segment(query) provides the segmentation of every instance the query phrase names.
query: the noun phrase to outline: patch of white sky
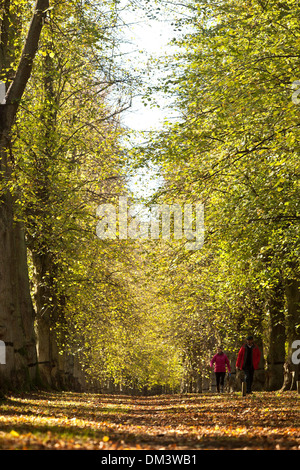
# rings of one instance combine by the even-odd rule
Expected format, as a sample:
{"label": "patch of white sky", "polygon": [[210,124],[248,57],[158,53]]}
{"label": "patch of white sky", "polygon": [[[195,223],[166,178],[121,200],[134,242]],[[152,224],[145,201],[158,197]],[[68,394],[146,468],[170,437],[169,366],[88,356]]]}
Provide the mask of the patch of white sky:
{"label": "patch of white sky", "polygon": [[[135,91],[130,108],[122,113],[122,122],[129,131],[130,137],[128,145],[143,142],[149,132],[161,130],[165,120],[176,119],[176,114],[170,107],[170,99],[161,92],[151,93],[151,100],[146,107],[143,98],[147,87],[157,85],[165,72],[164,70],[165,56],[175,49],[170,45],[170,41],[179,34],[175,26],[175,18],[178,12],[171,8],[156,10],[157,4],[149,2],[148,7],[149,14],[152,3],[155,14],[155,18],[151,15],[147,14],[146,9],[140,8],[133,10],[129,8],[122,9],[121,17],[123,21],[122,34],[123,40],[120,46],[122,65],[126,69],[135,71],[144,78],[144,85]],[[163,181],[159,173],[159,169],[153,165],[149,165],[147,169],[140,169],[130,177],[128,188],[133,192],[135,201],[149,199]]]}
{"label": "patch of white sky", "polygon": [[[165,11],[161,8],[155,18],[151,18],[147,11],[140,7],[133,10],[129,8],[123,10],[121,16],[124,23],[123,32],[124,42],[120,45],[121,53],[125,54],[122,59],[124,66],[124,60],[128,65],[128,70],[134,69],[139,73],[144,73],[145,86],[137,90],[130,109],[123,116],[123,120],[130,129],[137,131],[147,131],[160,128],[166,116],[168,117],[170,110],[167,110],[166,106],[168,102],[161,93],[158,95],[152,95],[153,106],[144,106],[142,98],[145,88],[149,85],[157,84],[163,73],[163,69],[164,55],[174,49],[170,44],[171,39],[177,34],[174,26],[175,12],[173,19],[170,11]],[[155,2],[153,2],[154,10],[155,12]],[[149,2],[150,7],[152,2]]]}

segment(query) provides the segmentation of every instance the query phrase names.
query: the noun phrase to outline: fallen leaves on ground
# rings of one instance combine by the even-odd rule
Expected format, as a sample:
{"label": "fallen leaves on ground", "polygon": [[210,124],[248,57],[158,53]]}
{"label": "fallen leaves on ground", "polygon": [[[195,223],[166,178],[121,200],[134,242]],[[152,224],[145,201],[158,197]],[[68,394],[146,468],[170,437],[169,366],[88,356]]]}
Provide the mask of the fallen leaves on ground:
{"label": "fallen leaves on ground", "polygon": [[118,450],[133,449],[140,450],[225,449],[300,450],[299,395],[295,392],[258,392],[243,398],[240,393],[219,395],[205,394],[168,395],[140,397],[62,392],[52,393],[40,392],[36,393],[7,396],[0,406],[0,449],[41,450],[57,449]]}

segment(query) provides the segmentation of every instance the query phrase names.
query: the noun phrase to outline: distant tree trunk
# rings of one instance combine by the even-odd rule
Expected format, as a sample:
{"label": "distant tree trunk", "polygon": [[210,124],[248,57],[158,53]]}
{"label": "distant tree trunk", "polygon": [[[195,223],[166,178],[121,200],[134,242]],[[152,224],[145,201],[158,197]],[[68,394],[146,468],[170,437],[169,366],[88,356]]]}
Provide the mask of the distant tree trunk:
{"label": "distant tree trunk", "polygon": [[53,281],[56,271],[55,267],[51,261],[49,254],[37,253],[33,252],[32,257],[34,269],[34,283],[35,287],[34,296],[36,312],[37,346],[39,369],[39,373],[42,385],[54,388],[61,388],[62,386],[59,368],[59,352],[56,329],[59,316],[60,308],[55,293],[55,288],[53,288]]}
{"label": "distant tree trunk", "polygon": [[253,383],[253,389],[260,391],[264,389],[265,388],[266,378],[265,364],[264,353],[264,346],[262,338],[263,336],[262,334],[261,337],[256,338],[255,341],[256,346],[259,348],[260,352],[260,361],[259,365],[258,370],[255,371]]}
{"label": "distant tree trunk", "polygon": [[286,332],[285,331],[285,315],[284,311],[285,305],[285,300],[283,283],[280,279],[277,285],[274,289],[268,300],[269,322],[269,349],[267,358],[268,372],[268,384],[267,388],[270,390],[279,390],[282,386],[284,375],[285,351]]}
{"label": "distant tree trunk", "polygon": [[282,391],[292,389],[296,390],[296,381],[299,380],[299,364],[292,364],[292,354],[293,352],[292,345],[295,340],[300,340],[300,281],[297,279],[287,280],[285,284],[285,290],[287,306],[286,325],[288,349],[288,355],[284,367],[284,379],[282,387]]}
{"label": "distant tree trunk", "polygon": [[[48,0],[38,0],[36,4],[17,70],[9,86],[6,96],[6,104],[0,105],[0,181],[2,185],[2,191],[0,195],[0,322],[1,340],[5,342],[6,348],[6,365],[1,367],[1,384],[2,388],[26,387],[35,376],[36,356],[34,341],[33,309],[31,301],[26,256],[26,247],[22,225],[14,220],[14,200],[9,187],[14,162],[10,150],[10,135],[21,99],[32,70],[33,61],[36,53],[41,32],[49,2]],[[11,56],[14,45],[8,43],[12,36],[10,32],[14,27],[9,16],[10,2],[6,1],[2,6],[1,31],[1,67],[4,67],[7,62],[8,55]]]}
{"label": "distant tree trunk", "polygon": [[255,372],[254,377],[253,385],[253,389],[259,391],[265,389],[266,377],[265,365],[264,350],[264,344],[263,340],[264,336],[263,325],[263,320],[265,313],[263,306],[263,302],[259,301],[256,297],[258,293],[254,292],[253,297],[251,304],[251,316],[253,319],[253,323],[254,331],[256,332],[254,340],[255,344],[259,348],[260,352],[260,360],[258,368]]}
{"label": "distant tree trunk", "polygon": [[83,366],[80,362],[78,354],[73,354],[69,351],[65,351],[60,357],[62,358],[62,363],[61,369],[64,374],[63,385],[64,383],[64,388],[70,390],[80,392],[87,392],[88,386],[85,375]]}

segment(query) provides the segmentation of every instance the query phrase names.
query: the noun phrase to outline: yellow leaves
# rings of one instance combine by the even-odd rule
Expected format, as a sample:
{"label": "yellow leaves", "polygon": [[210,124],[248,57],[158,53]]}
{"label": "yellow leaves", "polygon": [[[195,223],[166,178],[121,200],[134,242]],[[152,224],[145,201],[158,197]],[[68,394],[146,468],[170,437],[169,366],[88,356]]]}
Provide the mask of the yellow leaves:
{"label": "yellow leaves", "polygon": [[[18,414],[20,408],[11,405],[1,417],[0,424],[0,449],[118,449],[169,449],[186,445],[187,439],[190,448],[235,449],[247,448],[252,449],[283,449],[298,448],[299,430],[295,425],[297,418],[297,394],[292,392],[278,398],[274,393],[256,393],[252,400],[246,403],[236,394],[225,395],[220,399],[210,395],[192,394],[182,397],[179,401],[178,395],[134,398],[108,395],[78,394],[51,394],[52,400],[47,400],[47,394],[40,398],[18,400],[22,405],[22,415]],[[134,436],[134,442],[127,440],[127,436]]]}
{"label": "yellow leaves", "polygon": [[231,435],[238,435],[236,436],[243,434],[247,434],[248,430],[247,427],[238,427],[236,428],[231,431]]}
{"label": "yellow leaves", "polygon": [[206,429],[205,430],[205,434],[206,436],[213,435],[224,436],[224,435],[233,437],[243,435],[248,433],[249,429],[245,426],[241,426],[235,427],[231,425],[221,426],[220,427],[217,423],[212,430]]}

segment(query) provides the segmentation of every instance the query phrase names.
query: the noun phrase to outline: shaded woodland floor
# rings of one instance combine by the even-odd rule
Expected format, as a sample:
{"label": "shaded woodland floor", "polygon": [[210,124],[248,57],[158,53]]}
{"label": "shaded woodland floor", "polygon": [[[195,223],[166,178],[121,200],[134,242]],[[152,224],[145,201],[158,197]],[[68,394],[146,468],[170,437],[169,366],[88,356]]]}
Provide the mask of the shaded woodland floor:
{"label": "shaded woodland floor", "polygon": [[85,394],[64,392],[50,393],[44,391],[20,395],[9,395],[0,404],[0,450],[57,450],[61,449],[112,450],[132,449],[137,450],[181,450],[185,449],[214,450],[228,449],[233,450],[300,450],[300,438],[299,395],[295,392],[256,392],[243,398],[240,393],[218,395],[208,394],[167,395],[144,397],[136,397],[117,395]]}

